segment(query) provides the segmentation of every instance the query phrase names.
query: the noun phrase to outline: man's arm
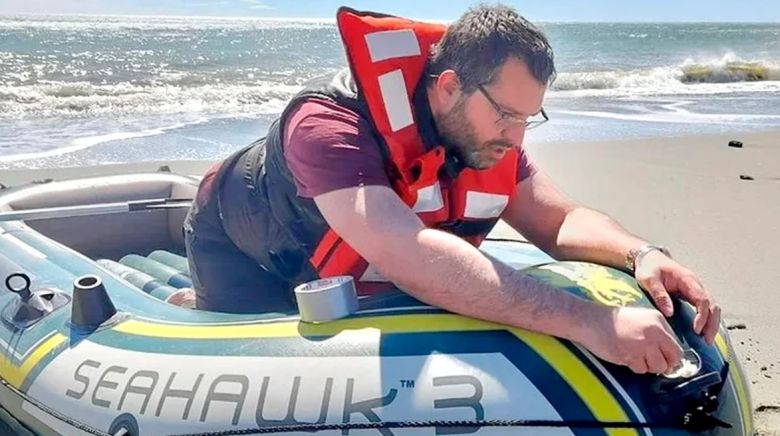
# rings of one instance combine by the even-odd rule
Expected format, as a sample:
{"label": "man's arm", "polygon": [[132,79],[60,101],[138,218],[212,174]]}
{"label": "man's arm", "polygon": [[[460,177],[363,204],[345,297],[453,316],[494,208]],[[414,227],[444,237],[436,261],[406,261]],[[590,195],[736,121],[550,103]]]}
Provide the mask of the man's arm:
{"label": "man's arm", "polygon": [[338,234],[386,277],[410,294],[423,301],[456,313],[549,334],[579,342],[604,359],[629,366],[637,372],[661,372],[678,362],[680,351],[660,313],[644,309],[617,309],[598,305],[544,284],[499,262],[492,260],[460,238],[438,230],[426,228],[416,215],[405,205],[391,189],[383,186],[366,186],[336,190],[313,198],[325,219]]}
{"label": "man's arm", "polygon": [[[583,300],[551,288],[483,255],[474,247],[456,236],[438,230],[426,228],[416,215],[389,188],[374,186],[341,190],[315,197],[318,206],[333,229],[386,277],[400,287],[429,304],[455,312],[501,323],[535,330],[574,340],[580,324],[588,314],[595,317],[598,308]],[[352,209],[355,213],[345,213],[346,208]]]}
{"label": "man's arm", "polygon": [[[605,214],[576,204],[559,192],[543,172],[537,171],[517,185],[516,194],[502,216],[507,223],[555,258],[588,261],[623,268],[628,250],[644,246],[647,242],[630,233]],[[697,277],[690,271],[657,250],[645,255],[636,267],[635,276],[639,284],[648,292],[665,316],[671,316],[673,308],[669,293],[678,293],[687,301],[696,306],[697,315],[694,321],[694,331],[703,335],[708,343],[712,343],[720,321],[720,309],[712,300]]]}

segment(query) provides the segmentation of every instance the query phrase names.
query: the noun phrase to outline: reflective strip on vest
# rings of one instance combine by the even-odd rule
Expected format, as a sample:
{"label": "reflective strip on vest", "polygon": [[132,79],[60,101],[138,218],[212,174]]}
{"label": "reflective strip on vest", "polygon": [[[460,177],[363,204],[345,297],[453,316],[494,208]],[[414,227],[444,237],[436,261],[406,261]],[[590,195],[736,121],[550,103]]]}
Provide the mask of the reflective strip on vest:
{"label": "reflective strip on vest", "polygon": [[[378,76],[379,87],[391,129],[395,132],[413,124],[414,122],[412,111],[407,96],[407,90],[402,71],[398,69]],[[421,55],[418,39],[412,29],[382,31],[366,34],[364,38],[367,45],[371,61],[376,62],[395,58]]]}
{"label": "reflective strip on vest", "polygon": [[410,56],[417,56],[421,55],[419,44],[418,40],[412,29],[404,29],[400,30],[380,31],[364,35],[372,63],[389,59]]}
{"label": "reflective strip on vest", "polygon": [[442,193],[438,180],[434,185],[419,189],[417,192],[417,199],[412,209],[415,213],[428,212],[432,212],[441,209],[444,205],[442,197]]}
{"label": "reflective strip on vest", "polygon": [[400,70],[394,70],[378,77],[379,87],[390,126],[394,133],[414,123],[412,112],[407,95],[407,90],[402,71]]}
{"label": "reflective strip on vest", "polygon": [[466,202],[464,216],[465,218],[485,219],[499,217],[507,205],[509,199],[509,195],[496,194],[473,191],[466,192]]}

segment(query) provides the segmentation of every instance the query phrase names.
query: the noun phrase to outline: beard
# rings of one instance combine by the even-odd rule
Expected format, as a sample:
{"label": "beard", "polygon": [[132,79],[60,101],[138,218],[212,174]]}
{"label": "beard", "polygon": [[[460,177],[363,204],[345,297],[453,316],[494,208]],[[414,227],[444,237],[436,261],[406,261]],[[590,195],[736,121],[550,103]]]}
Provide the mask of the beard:
{"label": "beard", "polygon": [[446,149],[454,153],[461,161],[466,166],[473,169],[486,169],[494,165],[496,161],[487,155],[493,147],[512,148],[505,140],[492,140],[482,143],[477,140],[475,129],[466,117],[465,108],[467,96],[461,95],[451,110],[439,117],[436,124],[442,142]]}

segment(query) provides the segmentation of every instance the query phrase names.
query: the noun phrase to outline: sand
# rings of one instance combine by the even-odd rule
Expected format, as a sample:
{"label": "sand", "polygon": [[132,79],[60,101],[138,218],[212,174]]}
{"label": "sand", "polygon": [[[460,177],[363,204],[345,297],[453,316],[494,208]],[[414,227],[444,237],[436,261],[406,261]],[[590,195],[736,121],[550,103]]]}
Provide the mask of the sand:
{"label": "sand", "polygon": [[[780,434],[780,253],[780,130],[774,132],[596,143],[550,144],[529,147],[529,155],[571,198],[609,214],[631,231],[650,241],[668,246],[674,257],[697,274],[722,307],[724,316],[737,352],[748,374],[757,424],[763,434]],[[744,148],[732,148],[727,145],[730,139],[742,140]],[[749,176],[754,180],[742,180],[739,176]]]}
{"label": "sand", "polygon": [[[756,420],[761,434],[780,434],[780,296],[780,155],[780,130],[742,134],[604,142],[527,145],[531,158],[574,200],[608,213],[633,232],[651,241],[668,246],[676,259],[696,272],[720,304],[738,354],[750,380]],[[10,186],[37,180],[71,178],[80,176],[156,170],[166,164],[172,172],[201,175],[212,162],[198,161],[177,161],[48,170],[0,170],[0,183]],[[502,237],[521,237],[505,226],[499,226],[493,234]],[[731,138],[743,141],[743,149],[726,146]]]}

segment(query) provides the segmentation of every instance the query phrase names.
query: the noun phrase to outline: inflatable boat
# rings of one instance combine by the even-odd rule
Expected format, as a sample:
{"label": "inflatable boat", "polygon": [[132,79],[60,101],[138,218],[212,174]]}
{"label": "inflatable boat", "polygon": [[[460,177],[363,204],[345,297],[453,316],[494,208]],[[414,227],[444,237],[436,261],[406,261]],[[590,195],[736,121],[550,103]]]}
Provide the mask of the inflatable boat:
{"label": "inflatable boat", "polygon": [[[426,305],[396,290],[359,299],[358,310],[344,318],[319,323],[303,322],[298,312],[237,315],[195,310],[169,304],[170,297],[190,286],[181,230],[187,203],[197,191],[198,178],[157,173],[89,178],[25,186],[0,192],[0,278],[6,282],[0,293],[0,434],[129,435],[189,434],[336,434],[429,435],[439,434],[532,435],[674,435],[679,434],[752,435],[753,428],[748,385],[724,327],[711,347],[691,332],[693,309],[679,301],[670,323],[685,351],[685,368],[668,375],[640,375],[599,360],[578,345],[543,335],[455,315]],[[606,305],[653,306],[631,277],[622,271],[588,263],[556,262],[526,242],[487,240],[480,249],[561,289]]]}

